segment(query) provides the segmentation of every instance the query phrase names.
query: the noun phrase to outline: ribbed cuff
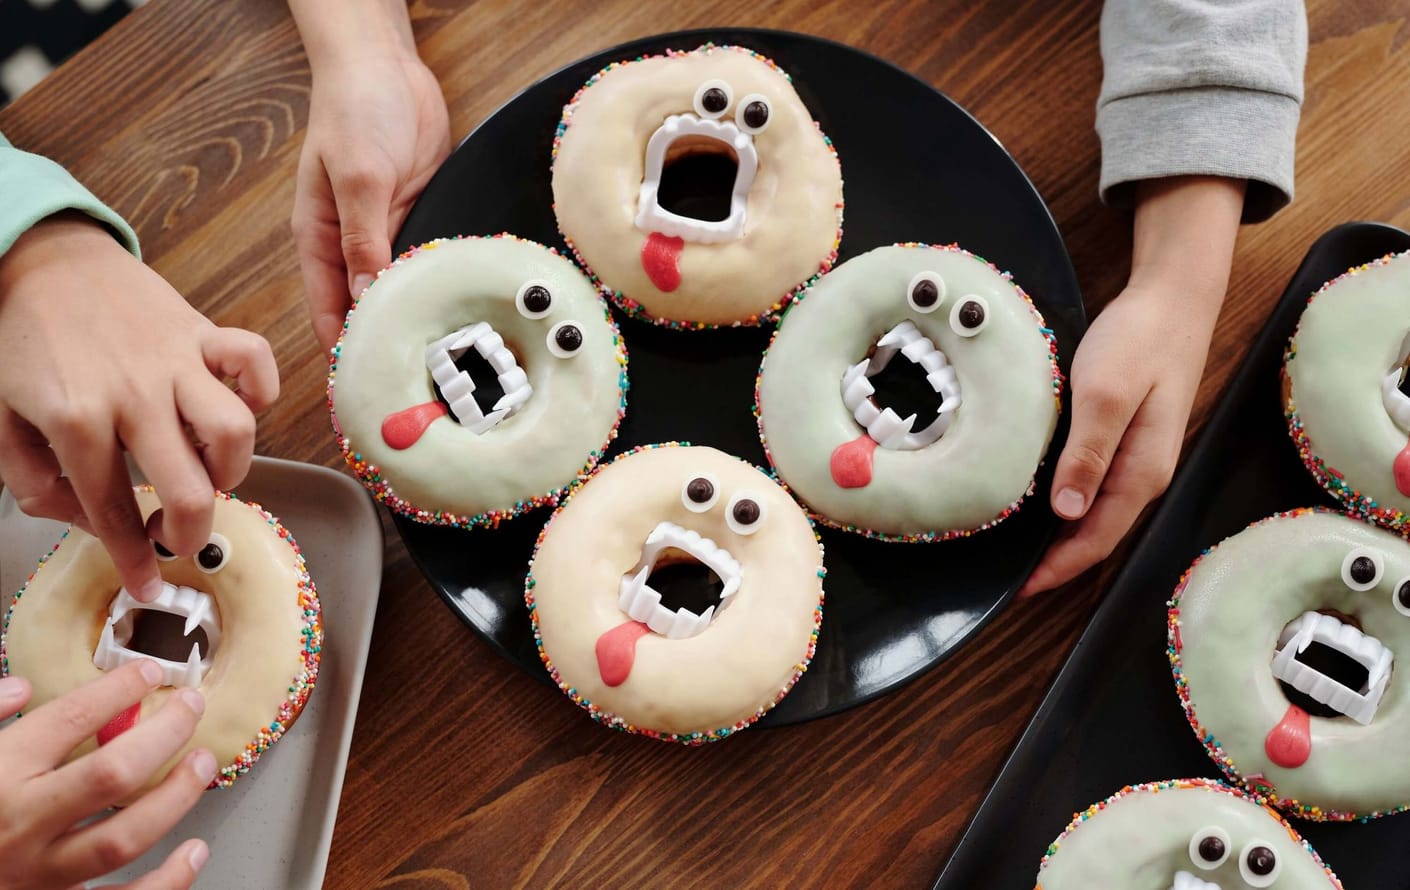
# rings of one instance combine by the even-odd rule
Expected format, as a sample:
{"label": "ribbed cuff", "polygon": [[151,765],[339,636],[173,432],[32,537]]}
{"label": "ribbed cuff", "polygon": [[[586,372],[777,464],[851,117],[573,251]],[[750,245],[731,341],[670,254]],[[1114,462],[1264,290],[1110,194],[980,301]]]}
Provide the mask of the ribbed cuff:
{"label": "ribbed cuff", "polygon": [[1249,180],[1242,220],[1247,223],[1263,221],[1288,204],[1293,198],[1295,139],[1301,106],[1294,98],[1270,92],[1211,87],[1140,94],[1110,101],[1098,108],[1097,129],[1102,142],[1101,199],[1110,206],[1129,207],[1134,203],[1134,187],[1137,181],[1179,175],[1210,175]]}
{"label": "ribbed cuff", "polygon": [[101,202],[58,164],[46,158],[10,147],[0,139],[0,255],[4,254],[24,232],[43,219],[66,210],[78,210],[107,226],[124,247],[140,259],[140,249],[136,234],[124,219]]}

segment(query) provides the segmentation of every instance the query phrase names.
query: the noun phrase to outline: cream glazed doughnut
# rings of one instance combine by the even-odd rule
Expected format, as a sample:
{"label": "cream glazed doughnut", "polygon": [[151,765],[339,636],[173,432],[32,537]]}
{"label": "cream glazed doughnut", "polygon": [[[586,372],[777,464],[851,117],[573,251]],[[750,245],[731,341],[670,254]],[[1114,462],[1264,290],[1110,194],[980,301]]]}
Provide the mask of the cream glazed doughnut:
{"label": "cream glazed doughnut", "polygon": [[1193,730],[1222,770],[1280,808],[1314,821],[1363,819],[1405,810],[1410,799],[1410,670],[1396,662],[1410,657],[1410,544],[1388,532],[1339,512],[1305,509],[1264,519],[1205,552],[1184,575],[1169,606],[1168,652],[1177,688]]}
{"label": "cream glazed doughnut", "polygon": [[556,499],[577,477],[590,471],[615,436],[625,408],[627,352],[603,299],[570,261],[544,246],[507,235],[437,240],[407,252],[382,271],[351,308],[329,369],[329,411],[346,461],[379,501],[417,521],[458,526],[490,525]]}
{"label": "cream glazed doughnut", "polygon": [[911,243],[878,248],[847,261],[811,285],[787,312],[765,354],[756,385],[755,411],[766,452],[783,483],[825,523],[886,540],[931,541],[963,536],[995,524],[1013,512],[1031,487],[1058,420],[1062,385],[1054,336],[1027,295],[993,265],[955,246],[937,247]]}
{"label": "cream glazed doughnut", "polygon": [[1127,890],[1260,890],[1341,890],[1342,884],[1307,842],[1275,812],[1238,789],[1206,779],[1183,779],[1128,787],[1079,813],[1042,857],[1035,890],[1092,890],[1097,887]]}
{"label": "cream glazed doughnut", "polygon": [[772,318],[802,284],[832,266],[841,235],[842,179],[836,153],[795,91],[788,76],[771,61],[744,47],[706,45],[697,49],[615,63],[593,76],[565,107],[553,145],[552,188],[559,229],[581,263],[624,310],[669,326],[696,329],[724,325],[753,325]]}
{"label": "cream glazed doughnut", "polygon": [[557,510],[538,538],[524,592],[541,659],[556,684],[595,720],[615,729],[693,745],[724,738],[752,724],[788,693],[813,656],[822,615],[822,548],[806,515],[770,477],[750,464],[714,449],[670,444],[641,447],[602,467]]}
{"label": "cream glazed doughnut", "polygon": [[1284,367],[1284,403],[1290,431],[1303,460],[1317,481],[1350,511],[1405,534],[1410,532],[1410,382],[1406,376],[1410,358],[1410,254],[1408,250],[1350,270],[1313,293],[1286,352]]}
{"label": "cream glazed doughnut", "polygon": [[[139,603],[121,587],[117,572],[101,541],[72,526],[12,600],[0,638],[0,674],[27,677],[34,688],[30,707],[36,708],[129,661],[148,657],[163,667],[163,685],[109,723],[97,736],[74,751],[71,760],[88,753],[156,712],[178,687],[198,688],[207,702],[192,739],[142,789],[152,788],[189,750],[207,747],[221,766],[211,787],[228,787],[289,729],[301,713],[318,677],[323,638],[320,601],[294,537],[270,514],[257,505],[216,492],[212,538],[194,558],[176,558],[156,544],[164,591],[152,604]],[[136,495],[144,520],[159,507],[158,496],[148,487],[141,487]]]}

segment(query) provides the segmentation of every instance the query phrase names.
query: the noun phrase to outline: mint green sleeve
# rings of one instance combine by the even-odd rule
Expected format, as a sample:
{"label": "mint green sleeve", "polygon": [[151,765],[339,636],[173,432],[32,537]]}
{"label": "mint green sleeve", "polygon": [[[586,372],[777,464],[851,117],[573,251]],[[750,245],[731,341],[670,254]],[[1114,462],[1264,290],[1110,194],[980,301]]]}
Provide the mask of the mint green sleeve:
{"label": "mint green sleeve", "polygon": [[138,238],[126,221],[100,201],[58,164],[46,158],[16,149],[0,132],[0,255],[4,254],[25,231],[48,216],[67,210],[78,210],[107,226],[123,246],[140,259]]}

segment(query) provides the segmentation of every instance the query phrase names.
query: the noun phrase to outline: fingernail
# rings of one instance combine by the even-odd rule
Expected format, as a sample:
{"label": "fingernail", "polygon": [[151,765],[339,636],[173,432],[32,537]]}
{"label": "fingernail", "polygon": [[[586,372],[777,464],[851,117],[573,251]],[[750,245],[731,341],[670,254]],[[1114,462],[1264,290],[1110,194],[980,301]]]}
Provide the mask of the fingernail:
{"label": "fingernail", "polygon": [[195,755],[192,762],[193,770],[203,783],[209,784],[215,777],[217,766],[214,756],[208,751],[202,750]]}
{"label": "fingernail", "polygon": [[371,284],[374,276],[364,273],[354,277],[351,293],[352,296],[357,297]]}
{"label": "fingernail", "polygon": [[163,591],[163,583],[160,578],[155,578],[143,584],[133,595],[139,602],[148,603],[155,601]]}
{"label": "fingernail", "polygon": [[163,680],[163,672],[160,666],[153,661],[145,659],[139,662],[139,670],[143,677],[149,685],[157,685]]}
{"label": "fingernail", "polygon": [[1066,518],[1075,518],[1081,515],[1086,505],[1086,500],[1083,494],[1075,488],[1068,487],[1060,490],[1055,497],[1053,503],[1055,511],[1060,515]]}
{"label": "fingernail", "polygon": [[187,688],[183,688],[177,693],[181,698],[194,713],[198,716],[203,715],[206,704],[203,695],[195,689]]}
{"label": "fingernail", "polygon": [[23,681],[16,677],[6,677],[0,680],[0,706],[6,705],[10,702],[17,700],[23,695],[24,685]]}
{"label": "fingernail", "polygon": [[190,852],[188,858],[189,863],[194,872],[198,872],[202,869],[209,857],[209,847],[203,842],[195,845]]}

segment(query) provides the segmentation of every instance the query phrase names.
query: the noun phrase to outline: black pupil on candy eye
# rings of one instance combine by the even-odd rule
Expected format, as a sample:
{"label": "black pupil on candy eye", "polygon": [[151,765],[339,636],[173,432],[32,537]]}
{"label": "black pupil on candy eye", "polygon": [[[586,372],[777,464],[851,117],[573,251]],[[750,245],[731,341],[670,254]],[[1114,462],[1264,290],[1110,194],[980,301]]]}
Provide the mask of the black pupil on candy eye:
{"label": "black pupil on candy eye", "polygon": [[921,307],[929,307],[935,304],[938,298],[938,291],[935,284],[928,280],[922,280],[915,285],[912,292],[912,299],[915,305]]}
{"label": "black pupil on candy eye", "polygon": [[758,504],[754,501],[747,498],[736,503],[733,509],[733,516],[736,521],[743,525],[751,525],[759,520],[760,510]]}
{"label": "black pupil on candy eye", "polygon": [[208,543],[197,555],[197,560],[200,565],[207,569],[215,569],[220,565],[224,557],[222,549],[216,543]]}
{"label": "black pupil on candy eye", "polygon": [[713,484],[707,479],[700,477],[692,480],[687,487],[687,494],[690,500],[695,503],[705,503],[713,496],[714,490]]}
{"label": "black pupil on candy eye", "polygon": [[565,325],[556,332],[555,340],[560,349],[569,352],[576,351],[582,344],[582,334],[579,328],[573,325]]}
{"label": "black pupil on candy eye", "polygon": [[1401,585],[1397,593],[1397,598],[1400,604],[1406,608],[1410,608],[1410,580]]}
{"label": "black pupil on candy eye", "polygon": [[743,117],[745,124],[754,130],[764,126],[767,122],[769,117],[769,108],[764,102],[755,101],[748,104],[744,110]]}
{"label": "black pupil on candy eye", "polygon": [[1360,584],[1367,584],[1374,580],[1375,574],[1375,563],[1370,557],[1362,556],[1353,560],[1350,569],[1350,574],[1353,580]]}
{"label": "black pupil on candy eye", "polygon": [[723,90],[716,87],[712,87],[704,92],[701,101],[702,107],[709,112],[714,113],[718,113],[724,111],[728,103],[728,98]]}
{"label": "black pupil on candy eye", "polygon": [[1215,862],[1221,859],[1225,853],[1225,846],[1223,842],[1220,838],[1214,836],[1210,836],[1202,839],[1197,848],[1200,856],[1207,862]]}
{"label": "black pupil on candy eye", "polygon": [[970,300],[961,306],[958,316],[960,323],[967,328],[976,328],[985,321],[985,312],[983,306],[976,301]]}
{"label": "black pupil on candy eye", "polygon": [[153,540],[153,546],[157,555],[166,558],[174,557],[174,553],[157,541]]}
{"label": "black pupil on candy eye", "polygon": [[1276,865],[1276,857],[1272,850],[1262,845],[1251,849],[1247,855],[1246,859],[1249,870],[1256,875],[1262,876],[1270,874]]}
{"label": "black pupil on candy eye", "polygon": [[546,312],[551,303],[551,293],[545,288],[535,284],[525,291],[523,301],[525,308],[534,313]]}

